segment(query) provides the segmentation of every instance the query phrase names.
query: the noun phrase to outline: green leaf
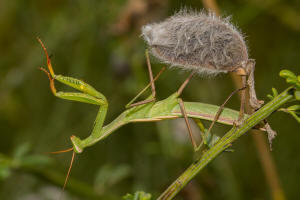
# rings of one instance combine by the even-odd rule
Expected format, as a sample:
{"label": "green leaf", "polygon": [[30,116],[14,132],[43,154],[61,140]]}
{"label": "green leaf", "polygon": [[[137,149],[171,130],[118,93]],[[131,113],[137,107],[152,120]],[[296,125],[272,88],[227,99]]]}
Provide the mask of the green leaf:
{"label": "green leaf", "polygon": [[20,159],[20,164],[23,166],[37,166],[41,167],[42,166],[46,166],[51,164],[52,159],[45,155],[27,155],[29,156],[25,156]]}
{"label": "green leaf", "polygon": [[107,188],[121,181],[130,175],[131,171],[130,167],[127,165],[121,165],[113,166],[109,164],[105,164],[107,165],[102,166],[97,173],[96,178],[95,176],[94,184],[97,191],[103,191]]}
{"label": "green leaf", "polygon": [[0,180],[2,180],[8,177],[11,173],[11,168],[13,168],[13,164],[12,160],[7,157],[3,154],[0,153]]}
{"label": "green leaf", "polygon": [[282,111],[290,114],[296,119],[299,124],[300,122],[300,105],[294,105],[287,108],[285,108],[279,109]]}
{"label": "green leaf", "polygon": [[17,147],[17,148],[13,154],[13,158],[16,159],[20,159],[27,154],[28,154],[31,148],[31,147],[30,143],[26,142],[24,143],[23,143]]}
{"label": "green leaf", "polygon": [[272,95],[268,94],[267,97],[271,100],[275,99],[273,98],[277,96],[278,96],[278,92],[276,88],[272,88],[272,92],[273,94]]}
{"label": "green leaf", "polygon": [[209,149],[210,148],[216,144],[220,138],[220,137],[214,134],[211,134],[209,131],[206,135],[206,137],[204,141],[204,145],[205,143]]}
{"label": "green leaf", "polygon": [[287,112],[293,116],[297,121],[299,124],[300,122],[300,105],[294,105],[289,107],[286,109],[286,113]]}
{"label": "green leaf", "polygon": [[279,74],[280,76],[287,79],[288,78],[293,79],[297,79],[296,75],[292,72],[289,70],[281,70]]}
{"label": "green leaf", "polygon": [[268,94],[267,97],[271,100],[273,100],[274,97],[272,95]]}
{"label": "green leaf", "polygon": [[289,111],[290,114],[296,119],[299,124],[300,122],[300,115],[292,111]]}
{"label": "green leaf", "polygon": [[272,88],[273,96],[274,97],[278,96],[278,92],[276,88]]}
{"label": "green leaf", "polygon": [[294,95],[296,100],[300,100],[300,91],[295,91]]}
{"label": "green leaf", "polygon": [[288,70],[284,70],[280,71],[280,76],[286,79],[286,82],[294,85],[300,89],[300,77],[299,75],[297,76],[292,72]]}
{"label": "green leaf", "polygon": [[300,105],[294,105],[287,108],[287,109],[291,111],[300,111]]}
{"label": "green leaf", "polygon": [[290,84],[296,84],[297,83],[297,79],[288,77],[287,79],[286,77],[286,82]]}
{"label": "green leaf", "polygon": [[284,78],[286,78],[286,82],[294,85],[300,89],[300,79],[298,75],[298,77],[292,72],[288,70],[283,70],[281,71],[280,72],[280,76]]}
{"label": "green leaf", "polygon": [[123,197],[124,200],[151,200],[151,196],[152,198],[151,194],[143,192],[144,191],[138,191],[133,195],[131,194],[127,194],[124,196]]}
{"label": "green leaf", "polygon": [[10,168],[4,166],[0,166],[0,180],[3,180],[10,176],[11,172]]}

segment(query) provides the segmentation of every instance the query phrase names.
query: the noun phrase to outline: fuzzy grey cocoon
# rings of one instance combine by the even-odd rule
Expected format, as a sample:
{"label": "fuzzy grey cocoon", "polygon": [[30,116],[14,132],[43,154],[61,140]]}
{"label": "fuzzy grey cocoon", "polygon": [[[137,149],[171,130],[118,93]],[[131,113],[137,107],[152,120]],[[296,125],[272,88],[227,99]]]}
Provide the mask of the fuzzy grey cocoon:
{"label": "fuzzy grey cocoon", "polygon": [[243,67],[243,63],[248,62],[248,56],[247,47],[241,33],[230,23],[228,18],[223,19],[216,16],[212,13],[199,12],[199,13],[183,10],[168,18],[164,22],[149,24],[142,27],[142,35],[143,37],[150,47],[152,54],[163,62],[179,67],[186,70],[197,70],[199,74],[206,74],[213,75],[222,72],[234,71],[237,67]]}

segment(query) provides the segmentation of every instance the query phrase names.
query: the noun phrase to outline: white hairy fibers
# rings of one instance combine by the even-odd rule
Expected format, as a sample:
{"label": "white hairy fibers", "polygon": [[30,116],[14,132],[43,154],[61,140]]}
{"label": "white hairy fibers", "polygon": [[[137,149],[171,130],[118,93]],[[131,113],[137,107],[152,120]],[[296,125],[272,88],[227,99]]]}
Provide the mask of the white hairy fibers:
{"label": "white hairy fibers", "polygon": [[199,73],[212,75],[221,72],[226,72],[233,71],[248,62],[247,46],[241,33],[230,23],[228,18],[223,19],[216,16],[212,13],[198,12],[183,10],[161,22],[146,25],[142,27],[142,35],[143,37],[150,47],[151,53],[161,61],[186,70],[195,70]]}

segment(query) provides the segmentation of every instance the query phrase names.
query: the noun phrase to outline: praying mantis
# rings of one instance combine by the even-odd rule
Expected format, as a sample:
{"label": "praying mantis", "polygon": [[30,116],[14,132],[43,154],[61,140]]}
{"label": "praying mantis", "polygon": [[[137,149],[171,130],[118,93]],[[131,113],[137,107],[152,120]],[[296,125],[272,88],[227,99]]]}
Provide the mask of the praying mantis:
{"label": "praying mantis", "polygon": [[[59,98],[68,100],[81,102],[96,105],[100,107],[95,120],[94,127],[90,136],[82,140],[75,136],[71,136],[71,139],[75,153],[80,153],[87,147],[92,145],[110,135],[113,131],[126,124],[134,122],[152,122],[183,117],[179,105],[179,97],[184,86],[185,82],[181,88],[164,100],[137,105],[131,104],[132,100],[126,107],[129,108],[122,113],[113,121],[104,127],[103,125],[108,109],[108,103],[106,97],[91,86],[81,80],[74,78],[55,74],[46,48],[40,39],[38,39],[45,53],[47,60],[47,67],[49,71],[43,68],[39,68],[47,74],[50,82],[50,88],[53,95]],[[187,116],[193,118],[213,121],[219,108],[218,106],[202,103],[188,102],[184,102]],[[233,110],[225,107],[224,110],[219,118],[217,122],[228,125],[232,125],[239,115],[238,111]],[[55,87],[54,80],[56,80],[81,92],[67,92],[57,91]],[[165,69],[164,67],[152,81],[156,81],[161,74]],[[146,100],[153,98],[152,93]],[[149,88],[151,84],[149,83],[145,89]],[[247,114],[243,117],[246,118]]]}
{"label": "praying mantis", "polygon": [[[187,117],[194,119],[201,128],[201,123],[200,119],[215,121],[222,124],[231,125],[239,118],[239,112],[228,108],[222,108],[222,113],[219,106],[196,102],[183,102],[179,97],[183,89],[186,85],[185,81],[178,90],[165,99],[158,101],[152,101],[153,97],[153,93],[141,104],[131,104],[137,97],[132,100],[126,107],[128,108],[114,120],[105,126],[104,123],[108,108],[108,102],[105,96],[90,85],[76,78],[55,74],[46,48],[41,40],[37,38],[43,49],[46,56],[48,70],[41,68],[40,69],[46,73],[49,79],[51,92],[57,97],[63,99],[85,103],[99,106],[99,110],[97,114],[91,134],[86,139],[81,139],[74,135],[70,137],[73,147],[66,150],[58,151],[51,153],[61,153],[69,151],[73,151],[71,162],[63,188],[65,188],[74,159],[75,153],[82,153],[85,148],[91,146],[107,137],[120,127],[132,122],[152,122],[183,117],[187,120]],[[57,91],[55,85],[54,81],[57,81],[77,90],[79,92],[69,92]],[[208,142],[205,135],[202,136],[202,141],[198,146],[193,143],[194,150],[196,151],[200,149],[203,144],[207,144]],[[162,69],[155,78],[151,79],[151,82],[156,81],[165,68]],[[138,96],[144,91],[151,86],[150,82],[146,87]],[[244,118],[245,119],[249,116],[245,113]],[[182,105],[185,107],[184,111],[182,111]]]}

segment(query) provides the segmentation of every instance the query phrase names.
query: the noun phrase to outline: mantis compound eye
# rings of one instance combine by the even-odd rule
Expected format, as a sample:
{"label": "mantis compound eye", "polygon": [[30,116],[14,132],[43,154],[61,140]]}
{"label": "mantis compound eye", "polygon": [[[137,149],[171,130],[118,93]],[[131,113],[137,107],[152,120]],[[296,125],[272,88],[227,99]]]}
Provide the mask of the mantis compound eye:
{"label": "mantis compound eye", "polygon": [[200,12],[200,13],[183,10],[161,22],[145,25],[142,29],[142,35],[149,46],[152,54],[164,63],[168,63],[172,66],[176,66],[186,70],[195,70],[199,73],[216,74],[220,72],[228,72],[242,66],[241,63],[248,61],[248,56],[247,47],[241,33],[229,22],[229,18],[220,18],[211,13]]}

